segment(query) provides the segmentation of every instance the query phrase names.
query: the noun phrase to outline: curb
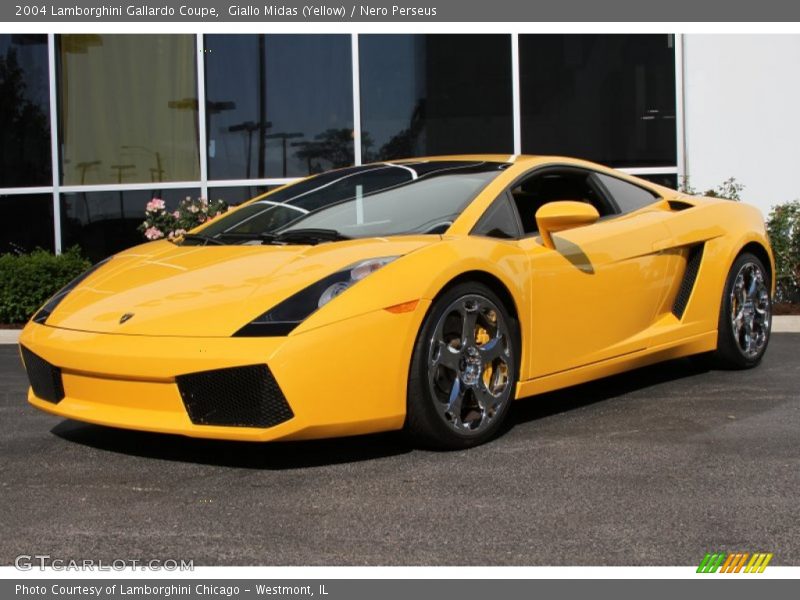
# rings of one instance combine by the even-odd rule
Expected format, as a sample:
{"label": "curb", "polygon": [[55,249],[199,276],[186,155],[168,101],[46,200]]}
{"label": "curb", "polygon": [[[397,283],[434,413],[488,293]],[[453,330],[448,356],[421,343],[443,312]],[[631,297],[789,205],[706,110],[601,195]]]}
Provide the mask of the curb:
{"label": "curb", "polygon": [[[800,316],[788,316],[784,315],[773,317],[773,322],[772,331],[775,333],[800,333]],[[17,344],[21,330],[0,329],[0,345],[5,344]]]}
{"label": "curb", "polygon": [[0,329],[0,344],[17,344],[21,331],[22,330],[8,329]]}
{"label": "curb", "polygon": [[773,324],[772,331],[780,333],[800,333],[800,315],[784,315],[782,316],[773,316]]}

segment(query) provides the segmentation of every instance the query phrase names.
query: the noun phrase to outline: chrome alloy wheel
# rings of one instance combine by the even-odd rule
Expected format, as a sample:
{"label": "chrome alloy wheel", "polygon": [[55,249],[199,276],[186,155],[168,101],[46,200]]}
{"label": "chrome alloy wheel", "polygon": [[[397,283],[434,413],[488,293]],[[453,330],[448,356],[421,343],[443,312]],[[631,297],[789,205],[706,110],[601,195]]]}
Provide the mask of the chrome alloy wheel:
{"label": "chrome alloy wheel", "polygon": [[428,385],[438,413],[449,427],[462,434],[477,434],[488,428],[506,403],[510,402],[513,386],[511,381],[513,360],[509,326],[504,320],[498,307],[490,299],[478,294],[469,294],[461,297],[448,306],[437,323],[430,341],[428,356]]}
{"label": "chrome alloy wheel", "polygon": [[760,354],[768,341],[771,324],[770,294],[766,284],[764,275],[760,266],[752,262],[746,262],[740,269],[734,281],[730,296],[730,316],[733,335],[740,351],[747,358],[754,358]]}

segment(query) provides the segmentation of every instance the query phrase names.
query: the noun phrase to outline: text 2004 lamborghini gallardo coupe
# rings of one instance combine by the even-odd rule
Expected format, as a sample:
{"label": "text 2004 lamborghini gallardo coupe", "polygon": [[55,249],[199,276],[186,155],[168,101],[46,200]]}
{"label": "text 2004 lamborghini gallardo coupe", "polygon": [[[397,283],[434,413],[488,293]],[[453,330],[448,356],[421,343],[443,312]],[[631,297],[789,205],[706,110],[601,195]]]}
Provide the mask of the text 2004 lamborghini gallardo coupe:
{"label": "text 2004 lamborghini gallardo coupe", "polygon": [[323,173],[261,196],[174,242],[162,240],[127,250],[101,263],[63,289],[40,309],[21,335],[21,352],[31,384],[28,401],[42,410],[73,419],[125,428],[234,440],[290,440],[404,429],[420,444],[458,449],[481,443],[496,433],[513,400],[676,357],[711,352],[726,367],[747,368],[760,363],[770,336],[774,262],[759,212],[738,202],[685,195],[591,163],[556,157],[456,156],[372,164]]}

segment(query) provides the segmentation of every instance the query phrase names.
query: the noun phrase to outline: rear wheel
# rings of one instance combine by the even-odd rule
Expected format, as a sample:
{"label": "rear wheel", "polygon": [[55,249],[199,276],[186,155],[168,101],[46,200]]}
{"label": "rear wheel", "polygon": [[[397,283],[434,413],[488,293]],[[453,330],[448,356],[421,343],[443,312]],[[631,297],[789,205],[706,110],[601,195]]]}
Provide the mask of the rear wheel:
{"label": "rear wheel", "polygon": [[413,355],[408,387],[407,414],[405,430],[419,445],[445,449],[461,449],[481,444],[496,434],[512,403],[518,368],[519,345],[516,323],[503,303],[488,287],[478,283],[466,283],[455,286],[436,301],[421,328]]}
{"label": "rear wheel", "polygon": [[749,253],[743,253],[735,261],[728,276],[723,293],[718,328],[718,344],[715,357],[720,367],[739,369],[750,368],[759,364],[766,350],[770,338],[772,317],[771,312],[770,282],[765,267],[759,258]]}

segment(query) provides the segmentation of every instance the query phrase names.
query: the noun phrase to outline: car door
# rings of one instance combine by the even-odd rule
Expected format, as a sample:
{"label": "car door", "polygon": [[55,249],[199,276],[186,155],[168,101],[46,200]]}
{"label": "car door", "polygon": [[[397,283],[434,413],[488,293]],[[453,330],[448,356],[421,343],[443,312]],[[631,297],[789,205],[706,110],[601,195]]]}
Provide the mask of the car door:
{"label": "car door", "polygon": [[[518,243],[528,253],[530,262],[532,343],[529,349],[529,373],[535,378],[594,363],[648,348],[651,324],[667,292],[666,286],[674,255],[660,250],[658,244],[670,234],[664,223],[666,214],[657,207],[660,200],[654,193],[643,188],[627,189],[631,184],[600,173],[572,167],[568,169],[546,169],[532,174],[520,186],[521,192],[510,191],[527,235]],[[596,223],[553,234],[555,249],[545,247],[536,230],[534,211],[543,204],[560,200],[577,200],[593,204],[601,216]],[[630,196],[637,197],[644,208],[630,207]]]}

